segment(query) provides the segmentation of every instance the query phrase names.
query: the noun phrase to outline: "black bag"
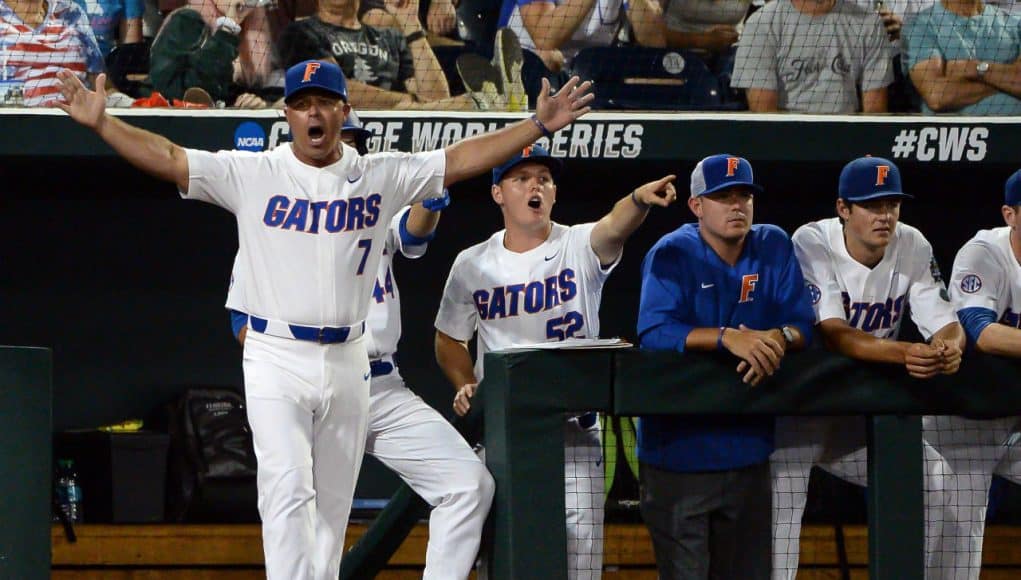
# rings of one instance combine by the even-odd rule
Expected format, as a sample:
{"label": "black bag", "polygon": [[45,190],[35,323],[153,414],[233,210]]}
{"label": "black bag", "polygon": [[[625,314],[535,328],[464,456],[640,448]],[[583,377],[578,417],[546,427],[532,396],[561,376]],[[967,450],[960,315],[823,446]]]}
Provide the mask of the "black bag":
{"label": "black bag", "polygon": [[239,391],[229,388],[190,388],[168,408],[169,430],[171,438],[168,485],[168,520],[182,522],[257,522],[256,462],[251,431],[247,421],[244,397]]}

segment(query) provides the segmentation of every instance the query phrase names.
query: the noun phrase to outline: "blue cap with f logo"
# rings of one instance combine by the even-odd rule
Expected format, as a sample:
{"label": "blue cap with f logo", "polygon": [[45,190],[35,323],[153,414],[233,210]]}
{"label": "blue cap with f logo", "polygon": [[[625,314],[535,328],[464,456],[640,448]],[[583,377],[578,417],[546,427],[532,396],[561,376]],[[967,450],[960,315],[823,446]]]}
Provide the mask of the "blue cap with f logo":
{"label": "blue cap with f logo", "polygon": [[548,167],[554,179],[562,168],[562,163],[559,159],[552,157],[550,153],[544,148],[538,145],[529,145],[522,150],[519,154],[513,157],[503,164],[493,169],[493,184],[498,184],[502,179],[505,173],[518,165],[527,162],[532,162],[542,164]]}
{"label": "blue cap with f logo", "polygon": [[838,192],[839,198],[852,203],[887,197],[914,198],[902,191],[901,178],[898,167],[890,160],[879,157],[866,156],[856,159],[844,166],[840,176]]}
{"label": "blue cap with f logo", "polygon": [[287,71],[285,77],[285,102],[289,101],[295,94],[308,89],[319,89],[337,95],[347,103],[348,99],[345,76],[339,66],[329,61],[307,60],[290,67]]}
{"label": "blue cap with f logo", "polygon": [[755,184],[751,165],[746,159],[728,154],[719,154],[704,158],[696,166],[691,176],[690,189],[692,198],[713,193],[732,186],[743,186],[760,193],[764,190],[760,185]]}

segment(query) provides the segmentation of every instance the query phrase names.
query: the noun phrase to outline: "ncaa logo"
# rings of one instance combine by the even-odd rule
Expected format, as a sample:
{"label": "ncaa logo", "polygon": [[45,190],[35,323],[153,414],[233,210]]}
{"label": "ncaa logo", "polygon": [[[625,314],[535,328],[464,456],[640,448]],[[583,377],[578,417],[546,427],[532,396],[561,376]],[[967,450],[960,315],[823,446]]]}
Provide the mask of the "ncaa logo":
{"label": "ncaa logo", "polygon": [[982,281],[976,274],[969,274],[962,279],[960,285],[962,291],[969,294],[973,294],[980,290],[982,286]]}
{"label": "ncaa logo", "polygon": [[234,139],[235,150],[259,152],[264,150],[266,145],[266,134],[264,129],[258,123],[251,121],[246,121],[238,126],[235,131]]}
{"label": "ncaa logo", "polygon": [[813,305],[817,304],[821,299],[821,291],[819,287],[809,282],[806,286],[807,286],[811,301]]}

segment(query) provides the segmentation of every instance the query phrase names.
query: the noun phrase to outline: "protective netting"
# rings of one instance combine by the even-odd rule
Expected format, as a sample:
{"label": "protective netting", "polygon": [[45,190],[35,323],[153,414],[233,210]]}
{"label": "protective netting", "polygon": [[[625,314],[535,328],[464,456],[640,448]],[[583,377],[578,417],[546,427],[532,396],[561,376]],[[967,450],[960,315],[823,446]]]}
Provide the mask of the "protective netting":
{"label": "protective netting", "polygon": [[88,83],[106,71],[110,106],[282,107],[284,69],[307,58],[336,60],[349,78],[350,104],[360,109],[519,111],[534,107],[545,78],[555,91],[572,74],[595,81],[597,109],[792,111],[810,113],[903,112],[1014,115],[1021,111],[1021,79],[1016,62],[1021,51],[1021,36],[1015,0],[946,2],[892,0],[707,0],[322,0],[1,0],[0,5],[0,106],[43,106],[60,99],[57,72],[66,67]]}

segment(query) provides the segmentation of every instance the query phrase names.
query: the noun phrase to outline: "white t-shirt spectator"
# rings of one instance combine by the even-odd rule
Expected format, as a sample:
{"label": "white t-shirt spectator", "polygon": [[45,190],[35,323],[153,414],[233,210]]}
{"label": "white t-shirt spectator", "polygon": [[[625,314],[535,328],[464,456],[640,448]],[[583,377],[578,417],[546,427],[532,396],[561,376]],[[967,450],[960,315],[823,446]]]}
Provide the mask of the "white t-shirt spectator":
{"label": "white t-shirt spectator", "polygon": [[[583,48],[611,45],[626,16],[626,6],[624,0],[595,0],[594,4],[569,39],[558,48],[568,62]],[[520,13],[520,7],[528,4],[548,0],[503,0],[499,23],[499,28],[508,27],[519,37],[522,48],[537,51],[536,44],[526,29]]]}

